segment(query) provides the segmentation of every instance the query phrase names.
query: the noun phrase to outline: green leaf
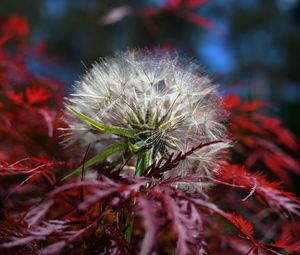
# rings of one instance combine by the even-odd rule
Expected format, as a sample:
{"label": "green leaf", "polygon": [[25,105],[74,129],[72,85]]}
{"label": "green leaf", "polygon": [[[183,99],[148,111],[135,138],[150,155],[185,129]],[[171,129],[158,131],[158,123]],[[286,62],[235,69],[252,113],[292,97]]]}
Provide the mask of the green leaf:
{"label": "green leaf", "polygon": [[145,142],[144,141],[140,141],[134,144],[132,144],[129,140],[128,142],[128,146],[131,152],[136,153],[140,151],[145,146]]}
{"label": "green leaf", "polygon": [[61,179],[61,181],[63,181],[74,175],[79,173],[82,171],[83,167],[86,168],[91,166],[103,160],[114,153],[119,151],[123,149],[125,144],[119,143],[118,144],[114,144],[102,151],[97,155],[93,157],[82,165],[77,168],[69,174]]}
{"label": "green leaf", "polygon": [[83,114],[73,108],[69,106],[67,106],[68,109],[74,113],[83,120],[89,123],[89,124],[102,131],[130,138],[134,138],[135,136],[135,132],[131,130],[126,129],[113,126],[110,126],[98,121],[94,120]]}
{"label": "green leaf", "polygon": [[139,155],[137,161],[136,165],[135,174],[137,176],[142,176],[145,170],[149,167],[152,162],[153,148],[150,149]]}

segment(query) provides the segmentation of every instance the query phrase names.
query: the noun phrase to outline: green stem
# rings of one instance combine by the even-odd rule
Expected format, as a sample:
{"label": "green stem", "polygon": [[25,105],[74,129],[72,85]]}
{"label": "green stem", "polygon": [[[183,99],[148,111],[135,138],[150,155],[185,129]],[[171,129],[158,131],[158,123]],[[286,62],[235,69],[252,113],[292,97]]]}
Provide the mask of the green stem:
{"label": "green stem", "polygon": [[126,217],[126,221],[125,226],[127,227],[125,233],[125,240],[129,243],[130,243],[132,235],[133,229],[133,216],[134,216],[132,212],[131,214]]}
{"label": "green stem", "polygon": [[150,148],[150,149],[146,151],[141,154],[138,155],[137,164],[136,163],[135,174],[137,176],[142,176],[145,170],[150,166],[152,162],[153,148]]}
{"label": "green stem", "polygon": [[[138,157],[135,170],[135,175],[137,176],[141,176],[143,175],[145,170],[149,167],[152,162],[153,148],[150,148],[150,149],[138,155]],[[134,213],[132,213],[126,217],[126,221],[125,226],[127,226],[125,233],[125,240],[129,241],[130,243],[133,231],[134,217]],[[134,200],[131,205],[135,205],[136,201]]]}

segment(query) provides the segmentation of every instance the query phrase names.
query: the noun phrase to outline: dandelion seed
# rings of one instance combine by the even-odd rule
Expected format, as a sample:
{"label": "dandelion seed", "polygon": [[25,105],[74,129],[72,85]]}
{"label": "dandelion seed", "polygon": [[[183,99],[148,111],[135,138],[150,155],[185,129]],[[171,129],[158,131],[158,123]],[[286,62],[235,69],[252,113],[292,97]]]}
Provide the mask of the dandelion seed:
{"label": "dandelion seed", "polygon": [[[200,73],[198,67],[192,63],[185,64],[176,57],[167,52],[128,51],[103,60],[92,67],[81,80],[75,83],[74,92],[65,100],[70,110],[65,110],[64,119],[68,126],[64,143],[68,146],[77,143],[86,148],[90,144],[95,145],[96,150],[118,143],[123,143],[122,152],[125,158],[132,154],[137,154],[136,175],[142,175],[144,170],[153,162],[160,159],[167,159],[171,153],[185,152],[201,143],[217,140],[224,141],[204,148],[194,153],[181,165],[172,171],[169,175],[186,175],[192,166],[196,167],[197,171],[210,174],[218,169],[218,165],[222,162],[224,149],[228,148],[227,130],[224,124],[227,113],[221,105],[221,100],[217,92],[217,88],[206,75]],[[98,123],[101,127],[97,126],[93,121]]]}

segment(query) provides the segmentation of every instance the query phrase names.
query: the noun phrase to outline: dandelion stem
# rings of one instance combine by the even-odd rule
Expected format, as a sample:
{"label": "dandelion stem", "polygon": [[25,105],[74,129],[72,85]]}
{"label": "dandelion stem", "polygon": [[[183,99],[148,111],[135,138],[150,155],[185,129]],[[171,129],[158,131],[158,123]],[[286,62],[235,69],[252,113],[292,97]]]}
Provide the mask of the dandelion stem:
{"label": "dandelion stem", "polygon": [[[142,176],[145,170],[149,167],[152,162],[153,150],[153,148],[151,148],[138,155],[137,163],[136,164],[135,175],[138,176]],[[125,233],[125,241],[126,239],[129,243],[131,240],[132,233],[133,231],[134,217],[134,213],[132,213],[126,217],[126,225],[127,227]],[[134,199],[132,203],[133,207],[136,203],[136,199]]]}
{"label": "dandelion stem", "polygon": [[[134,216],[132,212],[131,214],[126,217],[126,221],[125,225],[127,226],[125,233],[125,240],[129,243],[130,243],[133,230],[133,218]],[[135,200],[134,203],[135,205]]]}
{"label": "dandelion stem", "polygon": [[137,162],[136,164],[135,175],[138,176],[142,176],[145,170],[148,168],[152,161],[153,152],[153,148],[151,148],[149,149],[138,156]]}

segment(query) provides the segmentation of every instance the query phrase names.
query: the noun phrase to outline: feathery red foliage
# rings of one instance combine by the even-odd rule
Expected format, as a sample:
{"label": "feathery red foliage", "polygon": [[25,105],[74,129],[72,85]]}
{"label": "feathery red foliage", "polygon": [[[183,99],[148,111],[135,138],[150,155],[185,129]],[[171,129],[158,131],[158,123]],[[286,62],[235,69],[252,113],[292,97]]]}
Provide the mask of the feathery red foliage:
{"label": "feathery red foliage", "polygon": [[258,101],[246,101],[242,102],[236,94],[230,94],[225,100],[225,105],[231,110],[230,130],[234,139],[237,143],[234,149],[239,156],[243,156],[245,166],[252,169],[258,166],[261,168],[264,167],[270,171],[276,176],[278,180],[288,181],[289,177],[287,169],[299,175],[300,173],[300,163],[296,156],[292,156],[299,154],[299,147],[294,136],[283,125],[278,117],[271,117],[259,111],[272,105],[269,103]]}
{"label": "feathery red foliage", "polygon": [[[162,174],[175,167],[195,150],[200,149],[205,145],[201,144],[185,154],[172,155],[165,161],[156,162],[147,169],[147,177],[132,177],[121,174],[119,170],[122,166],[110,167],[103,171],[104,167],[110,161],[104,161],[90,169],[86,169],[80,178],[72,177],[61,183],[61,178],[76,167],[72,160],[62,153],[62,149],[58,145],[58,136],[55,130],[60,124],[56,117],[61,109],[61,83],[52,79],[38,76],[29,72],[26,65],[24,50],[34,54],[25,40],[29,30],[27,22],[24,18],[15,15],[2,21],[0,39],[0,85],[2,91],[0,109],[1,148],[0,153],[0,249],[3,254],[42,254],[46,255],[67,254],[225,254],[281,254],[288,250],[286,254],[300,253],[300,228],[296,223],[300,213],[299,198],[282,188],[289,177],[288,169],[299,175],[299,161],[290,153],[297,152],[299,147],[293,136],[281,123],[277,117],[270,117],[259,112],[262,108],[271,107],[269,103],[254,101],[243,101],[236,95],[231,95],[224,101],[231,112],[230,130],[236,142],[232,150],[241,156],[244,164],[238,165],[234,158],[215,176],[194,174],[163,179]],[[192,9],[207,2],[203,0],[168,1],[162,8],[146,9],[143,15],[157,15],[165,11],[175,13],[182,7],[185,11],[185,18],[202,25],[206,21],[192,13]],[[19,50],[12,53],[3,46],[13,44]],[[258,162],[263,163],[262,172],[253,172]],[[273,172],[278,177],[276,181],[270,177]],[[77,165],[83,164],[79,158]]]}

